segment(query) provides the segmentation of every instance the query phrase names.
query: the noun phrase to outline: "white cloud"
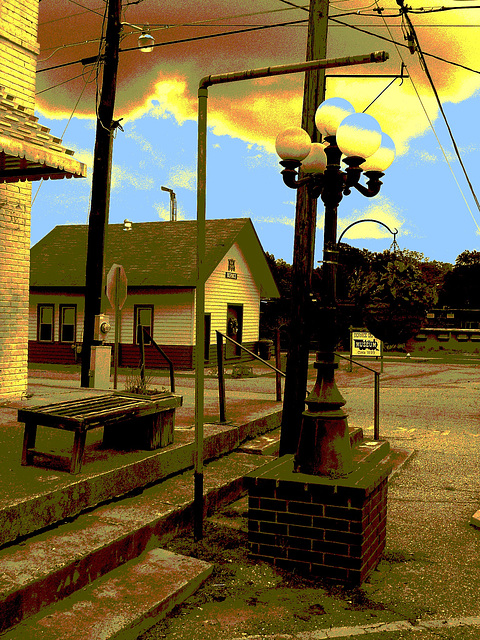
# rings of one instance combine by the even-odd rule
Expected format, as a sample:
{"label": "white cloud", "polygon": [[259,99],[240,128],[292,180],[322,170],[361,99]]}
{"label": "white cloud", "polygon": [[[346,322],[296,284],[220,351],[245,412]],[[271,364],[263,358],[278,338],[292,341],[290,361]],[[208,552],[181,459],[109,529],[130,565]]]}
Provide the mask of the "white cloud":
{"label": "white cloud", "polygon": [[121,189],[125,187],[130,186],[137,190],[149,190],[153,188],[155,184],[155,180],[152,178],[134,171],[131,171],[119,165],[112,166],[111,189]]}
{"label": "white cloud", "polygon": [[252,218],[252,221],[257,224],[279,224],[287,226],[294,227],[295,225],[295,218],[290,218],[286,216],[280,217],[271,216],[265,217],[253,217],[250,212],[245,212],[244,216],[245,215]]}
{"label": "white cloud", "polygon": [[187,167],[175,166],[170,171],[168,179],[168,185],[170,188],[177,187],[184,188],[190,191],[194,191],[196,187],[196,169]]}

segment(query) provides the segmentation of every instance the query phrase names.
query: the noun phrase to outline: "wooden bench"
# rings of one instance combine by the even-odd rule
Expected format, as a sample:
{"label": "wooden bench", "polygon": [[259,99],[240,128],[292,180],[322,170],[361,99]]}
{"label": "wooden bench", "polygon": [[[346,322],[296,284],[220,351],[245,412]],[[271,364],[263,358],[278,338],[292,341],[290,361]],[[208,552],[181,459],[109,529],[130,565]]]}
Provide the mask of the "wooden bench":
{"label": "wooden bench", "polygon": [[35,449],[37,430],[38,425],[74,432],[74,440],[69,468],[71,474],[80,473],[83,461],[87,431],[102,427],[104,431],[103,436],[103,446],[107,448],[122,448],[128,443],[130,448],[153,450],[173,443],[174,415],[175,408],[182,406],[182,396],[171,394],[155,399],[136,398],[131,396],[123,396],[118,392],[114,394],[96,396],[83,399],[21,409],[18,410],[18,421],[25,424],[22,458],[22,465],[32,465],[35,454],[54,461],[66,460],[57,455],[42,452]]}

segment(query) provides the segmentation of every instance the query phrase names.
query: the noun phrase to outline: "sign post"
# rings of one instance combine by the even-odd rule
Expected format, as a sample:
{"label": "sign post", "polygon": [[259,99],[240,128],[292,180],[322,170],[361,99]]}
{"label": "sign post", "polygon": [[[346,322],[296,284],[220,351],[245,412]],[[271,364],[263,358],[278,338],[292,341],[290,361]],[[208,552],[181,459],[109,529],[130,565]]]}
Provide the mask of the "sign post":
{"label": "sign post", "polygon": [[125,302],[127,295],[127,278],[123,266],[117,264],[113,264],[107,276],[106,285],[106,295],[115,312],[114,362],[114,378],[113,387],[117,390],[118,364],[118,351],[120,335],[120,312]]}

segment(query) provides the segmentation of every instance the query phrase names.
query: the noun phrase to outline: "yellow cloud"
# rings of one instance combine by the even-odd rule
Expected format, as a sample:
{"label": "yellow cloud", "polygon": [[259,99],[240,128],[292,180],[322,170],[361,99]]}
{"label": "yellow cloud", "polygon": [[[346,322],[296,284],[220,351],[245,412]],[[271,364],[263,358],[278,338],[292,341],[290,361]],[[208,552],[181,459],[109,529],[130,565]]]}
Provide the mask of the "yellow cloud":
{"label": "yellow cloud", "polygon": [[[408,235],[408,230],[404,228],[405,221],[399,210],[394,206],[388,198],[379,195],[374,202],[362,210],[354,210],[351,216],[344,218],[339,218],[338,223],[338,237],[350,224],[363,219],[371,219],[376,220],[388,226],[392,232],[398,231],[398,235]],[[342,240],[347,243],[349,239],[376,239],[389,238],[393,240],[392,234],[383,226],[374,222],[362,222],[349,229]]]}

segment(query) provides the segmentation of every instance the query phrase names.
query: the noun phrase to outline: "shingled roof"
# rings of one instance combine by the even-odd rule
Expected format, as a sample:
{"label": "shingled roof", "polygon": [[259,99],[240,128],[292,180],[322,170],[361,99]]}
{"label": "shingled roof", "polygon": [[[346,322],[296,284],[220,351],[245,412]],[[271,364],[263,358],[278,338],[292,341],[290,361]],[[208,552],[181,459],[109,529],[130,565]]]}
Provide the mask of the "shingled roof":
{"label": "shingled roof", "polygon": [[44,179],[57,179],[86,176],[86,165],[72,158],[74,152],[62,146],[62,140],[50,134],[50,129],[40,124],[37,117],[29,114],[22,105],[18,104],[14,96],[10,95],[4,87],[0,86],[0,183],[6,182],[29,181]]}
{"label": "shingled roof", "polygon": [[[155,222],[133,223],[131,231],[124,231],[124,224],[110,224],[107,228],[105,250],[105,268],[107,272],[113,263],[121,264],[125,269],[129,287],[194,287],[196,280],[196,221],[180,221],[168,222]],[[31,248],[31,262],[30,285],[33,289],[44,288],[63,289],[73,287],[84,287],[88,225],[64,225],[56,227]],[[206,252],[205,265],[209,276],[234,243],[238,243],[247,260],[262,297],[277,297],[279,293],[257,235],[250,218],[206,220]]]}

